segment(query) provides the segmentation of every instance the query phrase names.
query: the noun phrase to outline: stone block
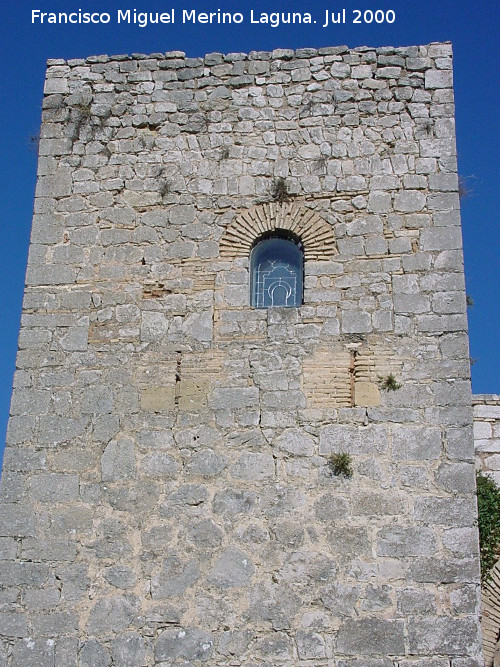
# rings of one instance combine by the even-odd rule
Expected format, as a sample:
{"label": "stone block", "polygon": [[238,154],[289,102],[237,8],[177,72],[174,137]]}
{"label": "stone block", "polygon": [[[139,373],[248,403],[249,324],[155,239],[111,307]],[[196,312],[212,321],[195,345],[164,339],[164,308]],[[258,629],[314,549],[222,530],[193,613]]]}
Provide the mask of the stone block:
{"label": "stone block", "polygon": [[463,558],[478,553],[478,537],[476,528],[450,528],[450,529],[443,531],[442,539],[443,545],[454,557]]}
{"label": "stone block", "polygon": [[249,514],[254,506],[256,499],[255,493],[251,491],[230,488],[230,489],[216,493],[213,500],[213,506],[214,512],[218,515],[220,514],[228,518],[236,517],[241,514]]}
{"label": "stone block", "polygon": [[192,205],[177,205],[171,209],[169,216],[169,222],[174,225],[185,225],[191,223],[195,220],[195,207]]}
{"label": "stone block", "polygon": [[304,395],[301,391],[295,390],[290,390],[286,391],[262,391],[261,404],[264,410],[276,410],[281,411],[294,410],[306,407],[306,400]]}
{"label": "stone block", "polygon": [[208,581],[218,588],[222,589],[239,588],[250,584],[255,571],[254,565],[249,557],[244,553],[237,549],[230,547],[223,552],[216,561],[213,567],[207,577]]}
{"label": "stone block", "polygon": [[22,545],[22,550],[21,554],[22,558],[31,561],[37,560],[48,561],[67,561],[71,562],[75,560],[77,551],[76,544],[67,540],[55,539],[46,540],[44,539],[24,538]]}
{"label": "stone block", "polygon": [[12,415],[32,414],[35,415],[45,413],[47,412],[50,404],[51,396],[50,392],[41,390],[19,389],[13,390],[10,409]]}
{"label": "stone block", "polygon": [[84,434],[88,423],[88,419],[77,419],[50,414],[50,415],[40,417],[39,422],[39,430],[38,439],[40,443],[47,445],[55,446],[61,443],[73,440]]}
{"label": "stone block", "polygon": [[31,613],[30,619],[33,630],[33,634],[50,638],[59,633],[64,636],[72,634],[76,632],[78,625],[78,619],[76,613],[59,611],[43,611],[36,614]]}
{"label": "stone block", "polygon": [[273,479],[275,475],[275,463],[273,457],[267,454],[251,452],[243,452],[237,461],[230,467],[229,471],[232,477],[236,479],[251,481],[256,482],[261,482],[268,479]]}
{"label": "stone block", "polygon": [[183,560],[175,554],[164,559],[160,572],[152,578],[152,593],[153,599],[162,599],[169,598],[184,594],[188,588],[192,587],[200,577],[201,573],[197,563],[193,561],[189,562]]}
{"label": "stone block", "polygon": [[93,440],[97,440],[102,442],[106,442],[116,435],[120,426],[119,420],[117,416],[107,414],[104,416],[96,419],[92,427],[92,436]]}
{"label": "stone block", "polygon": [[299,429],[286,429],[275,441],[276,446],[282,451],[295,456],[312,456],[314,452],[315,446],[313,439],[305,432]]}
{"label": "stone block", "polygon": [[111,660],[109,653],[99,642],[93,639],[88,639],[82,643],[81,649],[79,653],[79,667],[109,667]]}
{"label": "stone block", "polygon": [[454,173],[440,173],[436,174],[429,174],[429,189],[432,190],[447,191],[458,192],[458,175]]}
{"label": "stone block", "polygon": [[337,653],[349,655],[399,655],[404,654],[404,621],[375,618],[364,618],[362,619],[347,619],[341,626],[337,635],[336,648]]}
{"label": "stone block", "polygon": [[53,641],[42,639],[32,639],[29,637],[15,642],[12,652],[12,661],[14,665],[37,665],[37,667],[54,667],[54,660],[55,646]]}
{"label": "stone block", "polygon": [[371,65],[354,65],[351,70],[351,77],[354,79],[366,79],[372,77],[372,69]]}
{"label": "stone block", "polygon": [[480,576],[478,559],[471,555],[472,557],[459,559],[442,557],[439,561],[434,558],[416,558],[411,564],[408,576],[408,581],[413,581],[418,583],[435,584],[468,583],[478,583]]}
{"label": "stone block", "polygon": [[56,265],[33,266],[29,264],[26,275],[26,284],[32,286],[55,285],[69,285],[74,283],[76,279],[76,269],[70,266]]}
{"label": "stone block", "polygon": [[372,323],[370,314],[368,312],[356,311],[343,311],[342,314],[341,325],[343,333],[367,333],[372,331]]}
{"label": "stone block", "polygon": [[409,644],[411,653],[415,655],[442,654],[449,656],[470,656],[471,652],[479,653],[477,629],[479,621],[472,619],[459,619],[442,616],[440,617],[430,617],[418,619],[409,619],[408,623],[409,633]]}
{"label": "stone block", "polygon": [[154,311],[144,311],[142,314],[142,318],[140,330],[141,341],[148,342],[153,342],[160,339],[168,333],[170,325],[170,319],[166,317],[163,313]]}
{"label": "stone block", "polygon": [[[394,665],[393,661],[389,658],[372,658],[362,658],[342,659],[338,661],[338,667],[393,667]],[[448,667],[443,662],[443,665],[434,664],[427,667]]]}
{"label": "stone block", "polygon": [[28,633],[27,620],[26,614],[14,612],[0,612],[0,634],[6,637],[12,638],[19,637],[26,637]]}
{"label": "stone block", "polygon": [[62,171],[53,175],[42,176],[38,179],[35,193],[37,197],[52,197],[56,198],[71,195],[72,183],[71,173],[68,171]]}
{"label": "stone block", "polygon": [[46,452],[42,451],[36,451],[27,447],[6,447],[4,454],[4,470],[10,470],[24,472],[44,469],[46,464]]}
{"label": "stone block", "polygon": [[421,232],[420,245],[422,251],[437,251],[459,249],[462,247],[461,229],[453,227],[447,228],[440,227],[440,228],[423,229]]}
{"label": "stone block", "polygon": [[8,425],[6,439],[6,445],[12,445],[17,444],[31,440],[33,434],[35,423],[35,418],[32,416],[11,416]]}
{"label": "stone block", "polygon": [[224,409],[259,408],[259,391],[257,387],[235,387],[233,388],[217,388],[213,390],[209,396],[209,407],[218,410]]}
{"label": "stone block", "polygon": [[192,379],[182,379],[179,388],[179,409],[188,412],[197,412],[207,404],[207,399],[211,389],[211,381],[204,378],[194,378]]}
{"label": "stone block", "polygon": [[101,467],[102,481],[120,481],[124,479],[131,479],[136,476],[134,442],[129,438],[122,437],[116,440],[113,440],[108,444],[103,453],[101,459]]}
{"label": "stone block", "polygon": [[115,633],[122,633],[132,622],[138,612],[138,602],[134,595],[116,595],[105,598],[98,599],[91,608],[87,623],[87,628],[88,632],[98,636],[104,633],[114,632]]}
{"label": "stone block", "polygon": [[89,331],[87,322],[87,326],[81,327],[69,327],[66,334],[60,338],[60,343],[63,350],[72,351],[86,351],[88,346],[88,335]]}
{"label": "stone block", "polygon": [[367,531],[365,527],[355,526],[351,526],[345,527],[332,527],[327,530],[327,540],[333,556],[338,558],[342,561],[349,561],[366,556],[370,553],[371,547]]}
{"label": "stone block", "polygon": [[191,475],[200,476],[204,478],[212,478],[218,476],[227,466],[227,460],[225,456],[210,449],[204,449],[193,454],[186,467],[186,472]]}
{"label": "stone block", "polygon": [[395,313],[407,314],[431,312],[431,301],[429,297],[425,295],[415,294],[395,294],[393,298],[394,308]]}
{"label": "stone block", "polygon": [[325,608],[332,612],[335,616],[348,617],[352,615],[356,606],[360,599],[361,591],[361,587],[340,583],[329,584],[321,589],[320,594],[321,601]]}
{"label": "stone block", "polygon": [[145,388],[141,390],[140,401],[140,406],[142,410],[149,412],[155,412],[159,413],[163,412],[167,412],[174,409],[175,405],[175,387],[172,383],[172,385]]}
{"label": "stone block", "polygon": [[452,463],[446,462],[441,465],[438,470],[436,476],[436,484],[446,492],[461,495],[473,495],[475,491],[475,469],[473,464],[462,462]]}
{"label": "stone block", "polygon": [[106,581],[118,589],[132,589],[137,581],[137,576],[131,568],[127,566],[114,565],[109,567],[104,570],[103,575]]}
{"label": "stone block", "polygon": [[194,661],[203,662],[210,660],[213,652],[214,640],[211,634],[200,629],[199,628],[174,628],[163,631],[156,640],[155,645],[155,660],[158,662],[165,661],[175,661],[179,659],[189,663]]}
{"label": "stone block", "polygon": [[[152,479],[175,479],[179,472],[179,464],[173,457],[164,453],[157,452],[146,455],[140,462],[140,472],[146,477]],[[134,475],[134,459],[131,459],[130,464],[130,475]],[[119,474],[116,479],[119,480]]]}
{"label": "stone block", "polygon": [[353,493],[352,502],[352,516],[398,515],[403,514],[405,508],[402,499],[398,494],[385,492],[364,490],[360,490]]}
{"label": "stone block", "polygon": [[474,499],[454,498],[426,497],[424,496],[415,498],[414,511],[414,516],[416,520],[432,525],[442,525],[448,527],[452,527],[469,526],[473,524],[475,512],[474,511]]}
{"label": "stone block", "polygon": [[411,428],[403,427],[399,427],[393,430],[392,439],[392,455],[395,460],[420,460],[424,461],[428,460],[439,459],[442,453],[441,430],[437,428],[429,428],[415,427]]}
{"label": "stone block", "polygon": [[[194,313],[188,316],[184,321],[182,327],[184,334],[191,337],[196,340],[208,342],[212,340],[213,334],[213,325],[212,314],[209,310],[201,313]],[[245,295],[244,304],[245,306],[247,302],[247,298],[246,287],[244,291]]]}
{"label": "stone block", "polygon": [[187,532],[189,539],[198,549],[211,551],[221,545],[224,535],[224,534],[212,520],[208,519],[201,519],[203,520],[190,522]]}
{"label": "stone block", "polygon": [[333,453],[344,452],[354,455],[363,454],[374,456],[378,456],[382,455],[387,451],[389,439],[386,426],[372,424],[365,427],[348,424],[332,424],[320,428],[320,439],[319,454],[323,456],[327,456]]}
{"label": "stone block", "polygon": [[407,191],[402,191],[395,196],[394,203],[394,210],[405,213],[411,213],[421,211],[426,204],[426,197],[424,193],[416,190],[405,190]]}
{"label": "stone block", "polygon": [[71,502],[77,500],[79,496],[79,479],[77,475],[58,473],[46,473],[33,476],[30,481],[31,494],[34,500],[44,503],[62,503]]}
{"label": "stone block", "polygon": [[112,646],[112,658],[115,664],[125,667],[144,667],[148,665],[145,643],[141,635],[134,633],[125,633],[114,639]]}
{"label": "stone block", "polygon": [[390,526],[379,531],[377,542],[377,553],[381,556],[386,556],[394,558],[400,558],[410,556],[430,556],[436,553],[438,544],[435,531],[429,528],[418,527]]}
{"label": "stone block", "polygon": [[453,76],[451,71],[436,70],[428,69],[425,73],[425,89],[432,89],[451,88],[453,84]]}
{"label": "stone block", "polygon": [[432,615],[436,613],[436,596],[431,592],[417,588],[405,588],[399,591],[397,605],[398,609],[403,615],[407,616],[416,615],[414,616]]}

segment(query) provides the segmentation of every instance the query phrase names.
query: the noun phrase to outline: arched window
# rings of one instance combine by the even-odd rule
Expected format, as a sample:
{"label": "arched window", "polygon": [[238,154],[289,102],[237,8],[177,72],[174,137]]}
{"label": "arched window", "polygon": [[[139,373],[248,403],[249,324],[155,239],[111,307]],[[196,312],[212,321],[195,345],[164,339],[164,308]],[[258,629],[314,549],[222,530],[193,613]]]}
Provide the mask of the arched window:
{"label": "arched window", "polygon": [[304,258],[303,251],[300,241],[291,235],[273,233],[273,234],[260,239],[252,249],[250,259],[251,283],[251,305],[257,308],[279,307],[297,307],[302,304],[303,288],[303,272]]}

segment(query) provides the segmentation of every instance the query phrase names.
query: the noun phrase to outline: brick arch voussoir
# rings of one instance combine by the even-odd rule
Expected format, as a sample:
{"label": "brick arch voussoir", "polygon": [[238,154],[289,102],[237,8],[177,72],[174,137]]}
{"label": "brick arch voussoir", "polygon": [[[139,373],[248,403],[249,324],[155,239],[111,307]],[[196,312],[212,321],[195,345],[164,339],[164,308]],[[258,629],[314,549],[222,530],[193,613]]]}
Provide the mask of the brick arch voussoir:
{"label": "brick arch voussoir", "polygon": [[220,241],[220,257],[230,259],[248,256],[256,239],[264,234],[278,230],[289,231],[301,239],[304,249],[305,260],[320,261],[328,261],[338,252],[332,227],[313,210],[293,202],[271,203],[259,205],[244,211],[227,227]]}

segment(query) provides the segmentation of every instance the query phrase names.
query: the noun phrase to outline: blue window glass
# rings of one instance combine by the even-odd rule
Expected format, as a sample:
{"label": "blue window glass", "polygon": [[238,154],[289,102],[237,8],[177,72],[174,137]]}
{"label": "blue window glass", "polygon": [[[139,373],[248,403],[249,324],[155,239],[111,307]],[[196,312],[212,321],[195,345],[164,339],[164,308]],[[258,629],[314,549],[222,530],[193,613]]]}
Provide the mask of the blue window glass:
{"label": "blue window glass", "polygon": [[250,261],[251,279],[251,305],[257,308],[282,307],[297,307],[302,304],[303,284],[303,251],[300,244],[288,238],[276,237],[262,239],[252,250]]}

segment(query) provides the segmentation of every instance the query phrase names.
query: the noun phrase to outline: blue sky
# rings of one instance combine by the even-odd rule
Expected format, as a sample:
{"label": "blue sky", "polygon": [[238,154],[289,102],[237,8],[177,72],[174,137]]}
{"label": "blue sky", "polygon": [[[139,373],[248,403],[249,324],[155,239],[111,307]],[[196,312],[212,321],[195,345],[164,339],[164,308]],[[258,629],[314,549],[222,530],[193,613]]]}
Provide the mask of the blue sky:
{"label": "blue sky", "polygon": [[[189,56],[200,56],[213,51],[230,52],[339,45],[358,46],[402,46],[449,40],[453,42],[459,172],[470,193],[462,202],[467,291],[475,302],[469,313],[471,355],[476,361],[472,368],[474,393],[500,393],[500,309],[499,156],[500,152],[498,122],[500,77],[498,64],[500,4],[497,0],[440,0],[434,1],[372,0],[304,3],[293,0],[217,1],[139,0],[132,2],[74,0],[22,1],[15,3],[3,2],[0,11],[0,175],[0,241],[2,252],[0,267],[0,309],[2,316],[0,331],[0,449],[4,440],[15,361],[36,174],[36,142],[30,141],[39,131],[46,58],[82,58],[95,54],[148,53],[182,50]],[[31,22],[33,8],[45,12],[108,12],[112,18],[108,25],[50,25]],[[210,12],[222,11],[243,13],[244,21],[238,25],[181,24],[182,9]],[[269,26],[262,23],[250,23],[250,9],[257,18],[262,12],[309,11],[315,24]],[[117,11],[170,12],[175,9],[176,23],[141,27],[136,24],[117,24]],[[391,24],[353,24],[353,9],[394,11],[396,20]],[[346,9],[346,24],[323,27],[326,10],[337,12]]]}

